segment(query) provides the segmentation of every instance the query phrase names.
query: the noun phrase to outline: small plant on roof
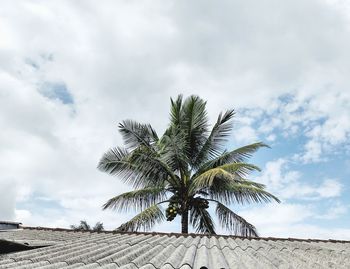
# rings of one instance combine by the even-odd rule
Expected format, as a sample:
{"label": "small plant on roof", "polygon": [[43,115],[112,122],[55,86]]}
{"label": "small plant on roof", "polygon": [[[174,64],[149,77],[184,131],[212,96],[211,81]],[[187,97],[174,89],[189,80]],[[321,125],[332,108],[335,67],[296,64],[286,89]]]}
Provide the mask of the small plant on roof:
{"label": "small plant on roof", "polygon": [[[260,142],[229,151],[224,149],[232,128],[232,120],[234,116],[234,110],[229,110],[219,115],[216,122],[210,131],[206,109],[206,102],[197,96],[191,96],[184,101],[181,95],[175,100],[171,99],[170,123],[164,134],[160,138],[150,124],[143,124],[130,120],[126,120],[119,124],[119,130],[123,138],[125,146],[113,148],[104,154],[98,165],[99,169],[112,175],[116,175],[126,183],[132,186],[135,190],[121,194],[110,199],[103,205],[103,209],[113,209],[124,212],[133,209],[141,212],[130,220],[116,229],[120,231],[129,231],[150,230],[155,224],[165,220],[172,221],[177,216],[181,216],[181,233],[188,233],[189,222],[199,233],[215,234],[214,222],[208,208],[215,205],[215,212],[222,227],[236,235],[247,236],[258,236],[256,228],[228,207],[233,204],[256,203],[267,202],[273,200],[280,202],[277,198],[265,190],[265,186],[247,179],[249,173],[261,170],[256,166],[246,162],[256,150],[268,146]],[[164,216],[161,204],[167,206]]]}

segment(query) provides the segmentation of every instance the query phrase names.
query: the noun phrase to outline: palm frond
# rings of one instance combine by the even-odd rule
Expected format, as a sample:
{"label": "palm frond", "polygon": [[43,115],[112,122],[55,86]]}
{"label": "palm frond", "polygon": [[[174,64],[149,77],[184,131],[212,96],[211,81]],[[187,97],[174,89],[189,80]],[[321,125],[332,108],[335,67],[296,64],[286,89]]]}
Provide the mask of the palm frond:
{"label": "palm frond", "polygon": [[206,190],[210,198],[223,202],[227,204],[237,203],[241,204],[248,203],[256,203],[269,202],[273,200],[280,203],[280,200],[275,196],[265,190],[263,185],[247,180],[240,182],[218,182]]}
{"label": "palm frond", "polygon": [[191,225],[195,228],[196,232],[200,233],[211,234],[215,234],[215,226],[213,221],[209,213],[205,208],[194,206],[193,205],[190,211],[190,221]]}
{"label": "palm frond", "polygon": [[202,99],[197,96],[192,95],[186,99],[182,107],[183,115],[183,123],[181,129],[185,130],[187,138],[186,137],[187,144],[188,142],[189,154],[188,158],[191,165],[193,165],[195,160],[207,137],[208,129],[208,119],[206,109],[206,103]]}
{"label": "palm frond", "polygon": [[174,171],[179,172],[187,170],[188,166],[188,162],[187,155],[188,151],[185,134],[183,133],[174,133],[177,131],[174,129],[167,134],[164,134],[162,138],[162,148],[161,157],[168,166]]}
{"label": "palm frond", "polygon": [[98,232],[104,231],[104,227],[102,222],[97,222],[93,228],[92,230]]}
{"label": "palm frond", "polygon": [[269,146],[261,142],[257,142],[259,143],[255,143],[241,147],[232,151],[226,152],[225,152],[220,156],[204,163],[200,167],[197,171],[195,175],[200,174],[209,169],[217,167],[225,164],[232,163],[240,163],[245,162],[259,149],[263,147],[269,147]]}
{"label": "palm frond", "polygon": [[182,126],[183,117],[182,112],[182,103],[183,97],[182,95],[178,95],[177,99],[175,101],[171,98],[170,118],[170,120],[171,127],[177,128],[178,126]]}
{"label": "palm frond", "polygon": [[144,148],[141,147],[135,150],[134,150],[130,157],[130,162],[137,168],[139,172],[142,172],[142,176],[149,181],[142,185],[144,187],[153,186],[159,184],[164,184],[164,182],[168,182],[175,186],[180,184],[178,178],[175,173],[171,169],[158,155],[151,152]]}
{"label": "palm frond", "polygon": [[112,175],[119,176],[124,183],[130,184],[135,188],[142,188],[157,185],[161,185],[167,181],[173,184],[177,183],[175,175],[167,165],[145,147],[140,147],[131,153],[130,153],[125,149],[117,147],[111,149],[104,154],[98,165],[98,169],[99,169]]}
{"label": "palm frond", "polygon": [[[135,188],[139,188],[140,186],[144,186],[150,183],[148,171],[142,170],[142,167],[139,167],[131,158],[136,154],[130,154],[127,150],[122,148],[117,147],[111,149],[104,154],[100,161],[98,165],[98,169],[120,178],[124,183],[132,185]],[[156,166],[153,171],[153,175],[154,174],[158,173],[158,175],[162,172],[158,170]]]}
{"label": "palm frond", "polygon": [[98,164],[98,169],[102,171],[106,172],[112,175],[120,176],[124,182],[128,181],[129,178],[135,175],[135,173],[136,167],[130,162],[129,157],[130,159],[130,153],[125,149],[120,147],[116,147],[109,150],[103,155]]}
{"label": "palm frond", "polygon": [[216,180],[218,184],[225,183],[235,181],[241,181],[243,177],[253,171],[261,171],[258,167],[254,165],[245,163],[233,163],[229,164],[225,164],[221,166],[214,168],[208,170],[199,175],[191,181],[192,190],[197,190],[203,188],[207,188],[214,184]]}
{"label": "palm frond", "polygon": [[126,120],[119,124],[119,130],[122,135],[125,145],[129,150],[133,150],[141,145],[153,150],[152,144],[158,141],[158,137],[156,132],[151,125],[147,124],[143,124],[130,120]]}
{"label": "palm frond", "polygon": [[255,227],[244,219],[244,218],[238,215],[232,211],[227,207],[221,203],[217,201],[216,213],[218,217],[219,221],[219,222],[223,228],[228,230],[230,231],[235,235],[237,235],[247,237],[258,237],[258,234]]}
{"label": "palm frond", "polygon": [[110,199],[103,205],[103,210],[107,209],[111,209],[116,210],[120,212],[125,211],[123,212],[128,212],[128,210],[133,209],[137,211],[141,211],[161,201],[166,198],[166,191],[164,187],[155,187],[153,188],[147,188],[139,190],[132,191],[121,194]]}
{"label": "palm frond", "polygon": [[79,225],[70,225],[70,228],[74,230],[81,231],[90,231],[91,229],[90,225],[88,224],[86,220],[81,220]]}
{"label": "palm frond", "polygon": [[197,157],[195,161],[195,166],[198,166],[204,162],[211,158],[215,158],[222,153],[223,147],[227,141],[227,137],[228,137],[232,129],[232,124],[231,120],[235,114],[234,110],[227,110],[224,114],[220,113],[218,117],[217,121],[213,127],[211,132],[209,136],[206,140]]}
{"label": "palm frond", "polygon": [[254,171],[259,171],[260,173],[261,169],[257,166],[252,164],[247,163],[243,163],[239,162],[241,163],[232,163],[224,164],[218,167],[232,174],[241,178],[246,176],[250,174],[250,173]]}
{"label": "palm frond", "polygon": [[116,229],[117,231],[130,232],[136,232],[142,229],[146,231],[150,230],[156,223],[159,223],[165,220],[164,214],[161,210],[158,205],[154,205],[150,207],[149,207],[140,213],[138,214],[129,221],[123,224]]}

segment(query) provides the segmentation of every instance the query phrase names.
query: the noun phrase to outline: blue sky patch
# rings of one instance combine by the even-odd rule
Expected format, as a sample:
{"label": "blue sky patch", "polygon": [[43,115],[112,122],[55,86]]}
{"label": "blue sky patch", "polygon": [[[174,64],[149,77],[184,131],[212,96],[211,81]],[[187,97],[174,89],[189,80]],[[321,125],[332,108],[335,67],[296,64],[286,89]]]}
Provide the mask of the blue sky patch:
{"label": "blue sky patch", "polygon": [[45,82],[39,90],[42,95],[50,99],[55,99],[60,101],[64,104],[73,104],[74,100],[65,83],[61,82]]}

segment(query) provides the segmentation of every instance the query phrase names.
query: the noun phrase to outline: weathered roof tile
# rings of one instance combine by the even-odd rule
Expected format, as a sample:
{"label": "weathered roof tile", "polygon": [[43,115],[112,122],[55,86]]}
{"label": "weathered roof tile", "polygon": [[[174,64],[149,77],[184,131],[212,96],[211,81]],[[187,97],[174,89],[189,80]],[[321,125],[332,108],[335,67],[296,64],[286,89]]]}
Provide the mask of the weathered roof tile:
{"label": "weathered roof tile", "polygon": [[285,239],[271,238],[244,238],[229,236],[215,236],[149,233],[77,232],[61,229],[30,229],[26,228],[21,230],[0,233],[0,239],[29,245],[33,247],[44,246],[40,248],[13,253],[0,255],[0,268],[29,268],[50,269],[61,268],[70,269],[77,268],[90,269],[113,268],[136,269],[172,269],[176,268],[189,269],[205,267],[209,269],[259,268],[350,268],[350,241]]}

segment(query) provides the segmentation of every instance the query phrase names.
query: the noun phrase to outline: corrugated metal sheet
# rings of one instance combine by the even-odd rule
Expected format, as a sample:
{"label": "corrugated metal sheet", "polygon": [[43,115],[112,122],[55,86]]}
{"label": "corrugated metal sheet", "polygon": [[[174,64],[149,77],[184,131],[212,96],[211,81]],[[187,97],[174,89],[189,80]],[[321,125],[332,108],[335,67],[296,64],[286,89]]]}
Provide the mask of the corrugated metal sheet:
{"label": "corrugated metal sheet", "polygon": [[21,223],[19,222],[4,221],[0,221],[0,231],[5,230],[14,229],[18,229]]}
{"label": "corrugated metal sheet", "polygon": [[51,269],[58,268],[97,268],[152,269],[156,268],[165,269],[171,269],[178,268],[185,269],[205,267],[209,269],[260,268],[350,268],[350,242],[343,241],[302,240],[258,238],[248,239],[244,238],[224,236],[188,236],[171,234],[121,233],[104,233],[77,232],[62,230],[51,230],[25,229],[21,231],[0,233],[1,239],[31,243],[42,242],[52,243],[53,245],[37,249],[2,255],[0,257],[0,268],[16,268],[20,269],[29,268]]}

